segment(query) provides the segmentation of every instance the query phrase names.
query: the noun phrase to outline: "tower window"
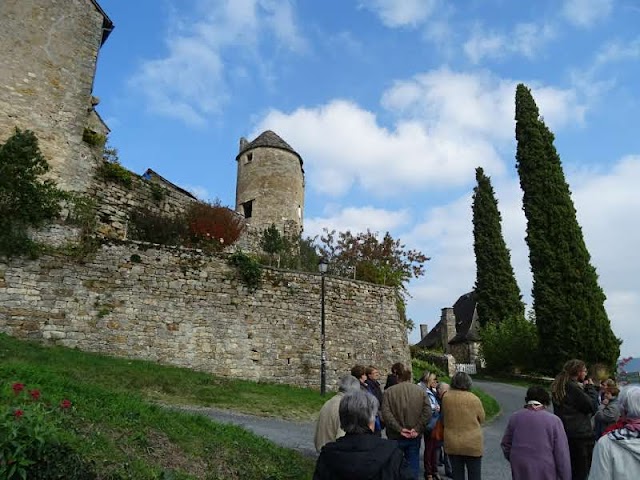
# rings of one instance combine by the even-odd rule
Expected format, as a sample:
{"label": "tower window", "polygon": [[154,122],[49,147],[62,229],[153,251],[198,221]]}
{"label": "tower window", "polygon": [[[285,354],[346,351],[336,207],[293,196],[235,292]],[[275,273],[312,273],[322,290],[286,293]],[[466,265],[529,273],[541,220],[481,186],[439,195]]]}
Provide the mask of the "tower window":
{"label": "tower window", "polygon": [[251,163],[253,159],[253,153],[251,152],[249,153],[248,153],[246,157],[246,161],[245,164]]}
{"label": "tower window", "polygon": [[252,200],[242,203],[243,213],[245,218],[247,219],[251,218],[252,214],[253,200]]}

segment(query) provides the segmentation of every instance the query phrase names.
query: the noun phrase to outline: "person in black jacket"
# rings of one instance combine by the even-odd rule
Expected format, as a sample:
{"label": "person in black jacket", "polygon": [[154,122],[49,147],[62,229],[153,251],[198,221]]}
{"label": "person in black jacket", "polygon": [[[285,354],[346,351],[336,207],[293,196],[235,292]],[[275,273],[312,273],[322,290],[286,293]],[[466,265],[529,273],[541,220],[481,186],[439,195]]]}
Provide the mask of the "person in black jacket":
{"label": "person in black jacket", "polygon": [[551,387],[554,412],[562,421],[568,439],[571,462],[572,480],[585,480],[589,473],[594,445],[594,439],[591,419],[597,410],[598,394],[592,381],[586,379],[587,369],[584,362],[574,359],[566,362],[562,370],[555,379]]}
{"label": "person in black jacket", "polygon": [[396,447],[396,442],[380,438],[373,434],[376,413],[379,407],[377,399],[373,395],[360,391],[345,394],[340,403],[339,410],[341,427],[347,434],[334,442],[327,443],[322,449],[316,465],[313,480],[408,480],[413,479],[412,473],[404,460],[404,454]]}
{"label": "person in black jacket", "polygon": [[405,368],[403,363],[399,362],[393,364],[391,368],[391,373],[387,377],[384,388],[385,390],[399,383],[399,379],[403,375]]}

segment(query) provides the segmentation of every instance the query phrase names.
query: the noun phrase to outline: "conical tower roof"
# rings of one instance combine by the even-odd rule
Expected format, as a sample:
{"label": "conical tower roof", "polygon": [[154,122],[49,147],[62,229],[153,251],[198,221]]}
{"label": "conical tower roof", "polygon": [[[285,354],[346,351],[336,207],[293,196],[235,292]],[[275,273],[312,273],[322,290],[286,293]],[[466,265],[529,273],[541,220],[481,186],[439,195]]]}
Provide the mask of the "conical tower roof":
{"label": "conical tower roof", "polygon": [[290,152],[296,155],[299,158],[301,166],[303,162],[302,159],[298,153],[286,142],[278,135],[274,132],[270,130],[266,130],[252,141],[242,146],[236,158],[237,158],[247,151],[255,148],[262,147],[279,148]]}

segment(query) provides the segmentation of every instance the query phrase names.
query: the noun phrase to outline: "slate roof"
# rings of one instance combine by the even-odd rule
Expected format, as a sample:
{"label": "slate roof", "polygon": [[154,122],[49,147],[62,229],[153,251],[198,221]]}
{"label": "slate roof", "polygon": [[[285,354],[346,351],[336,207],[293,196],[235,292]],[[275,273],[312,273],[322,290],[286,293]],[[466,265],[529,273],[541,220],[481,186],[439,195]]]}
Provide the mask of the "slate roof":
{"label": "slate roof", "polygon": [[438,322],[435,327],[430,330],[429,333],[416,344],[415,345],[416,347],[429,349],[440,346],[441,342],[441,337],[442,323]]}
{"label": "slate roof", "polygon": [[267,130],[261,134],[252,141],[244,146],[237,155],[236,159],[249,150],[260,147],[267,147],[276,148],[288,151],[296,155],[299,159],[301,166],[303,162],[300,156],[292,147],[273,131]]}
{"label": "slate roof", "polygon": [[456,320],[456,334],[449,344],[462,343],[468,341],[480,341],[476,331],[471,328],[476,310],[477,299],[474,290],[463,295],[454,303],[453,307]]}
{"label": "slate roof", "polygon": [[[463,343],[469,341],[480,341],[476,329],[471,329],[476,311],[476,305],[477,301],[475,292],[471,291],[458,298],[453,307],[456,320],[456,334],[449,342],[449,344]],[[432,348],[440,345],[441,339],[442,321],[440,321],[430,332],[414,346],[424,348]]]}
{"label": "slate roof", "polygon": [[145,180],[149,180],[153,177],[157,178],[177,191],[195,200],[199,200],[193,194],[182,188],[176,185],[160,175],[152,169],[148,168],[142,176]]}

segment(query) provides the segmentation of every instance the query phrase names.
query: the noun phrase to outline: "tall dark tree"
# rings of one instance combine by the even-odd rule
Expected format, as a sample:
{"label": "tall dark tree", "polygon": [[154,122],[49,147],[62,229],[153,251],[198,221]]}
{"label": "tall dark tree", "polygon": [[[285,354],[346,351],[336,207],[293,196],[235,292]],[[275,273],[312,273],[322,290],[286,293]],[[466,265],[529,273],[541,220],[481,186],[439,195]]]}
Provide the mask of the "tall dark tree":
{"label": "tall dark tree", "polygon": [[516,91],[516,111],[517,167],[523,192],[523,207],[527,221],[527,241],[533,278],[533,291],[534,307],[540,342],[540,365],[550,373],[558,371],[565,360],[578,357],[589,363],[600,362],[613,367],[619,355],[620,340],[614,335],[604,306],[605,296],[599,285],[595,269],[590,262],[590,256],[585,244],[568,185],[565,180],[560,158],[554,146],[554,136],[544,123],[529,89],[520,83]]}
{"label": "tall dark tree", "polygon": [[474,190],[473,202],[474,248],[476,260],[476,281],[475,288],[479,320],[482,326],[490,322],[497,323],[509,318],[519,317],[524,318],[524,305],[521,299],[521,293],[516,281],[511,263],[509,251],[503,238],[501,224],[501,217],[490,178],[484,174],[483,169],[479,167],[476,170],[477,185]]}

